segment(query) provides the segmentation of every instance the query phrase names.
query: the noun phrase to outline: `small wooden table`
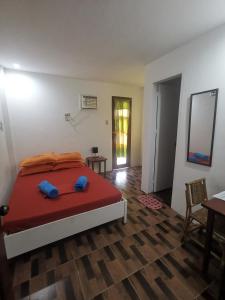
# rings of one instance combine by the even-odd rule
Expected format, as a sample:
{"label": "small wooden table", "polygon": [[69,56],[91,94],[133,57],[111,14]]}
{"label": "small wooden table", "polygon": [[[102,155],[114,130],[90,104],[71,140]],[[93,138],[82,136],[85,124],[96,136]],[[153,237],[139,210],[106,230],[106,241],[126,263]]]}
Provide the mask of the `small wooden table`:
{"label": "small wooden table", "polygon": [[90,163],[93,171],[94,169],[95,163],[99,164],[98,165],[98,169],[100,175],[101,172],[101,163],[104,162],[104,178],[106,175],[106,164],[107,158],[106,158],[102,156],[91,156],[86,158],[88,166],[90,167]]}
{"label": "small wooden table", "polygon": [[[214,198],[201,205],[207,209],[208,209],[207,230],[204,258],[203,263],[203,273],[207,274],[210,259],[210,255],[212,243],[213,232],[215,217],[216,213],[217,214],[225,218],[225,201],[218,199]],[[219,299],[225,299],[225,266],[224,268],[220,286],[220,290]]]}

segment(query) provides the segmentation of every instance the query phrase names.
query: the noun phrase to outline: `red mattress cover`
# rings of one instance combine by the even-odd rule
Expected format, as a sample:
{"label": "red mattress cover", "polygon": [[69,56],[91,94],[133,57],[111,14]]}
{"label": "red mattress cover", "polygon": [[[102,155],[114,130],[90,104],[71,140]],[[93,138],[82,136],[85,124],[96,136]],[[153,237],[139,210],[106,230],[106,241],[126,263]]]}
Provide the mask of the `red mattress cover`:
{"label": "red mattress cover", "polygon": [[[25,176],[18,176],[14,186],[12,194],[9,203],[9,213],[3,218],[3,230],[8,233],[13,233],[63,218],[76,214],[84,212],[115,203],[121,200],[121,193],[109,182],[94,172],[86,166],[81,168],[74,168]],[[60,187],[65,190],[65,186],[68,186],[71,191],[76,179],[82,175],[87,176],[89,183],[86,191],[60,195],[57,199],[52,199],[44,198],[37,186],[42,180],[47,180],[60,189]]]}

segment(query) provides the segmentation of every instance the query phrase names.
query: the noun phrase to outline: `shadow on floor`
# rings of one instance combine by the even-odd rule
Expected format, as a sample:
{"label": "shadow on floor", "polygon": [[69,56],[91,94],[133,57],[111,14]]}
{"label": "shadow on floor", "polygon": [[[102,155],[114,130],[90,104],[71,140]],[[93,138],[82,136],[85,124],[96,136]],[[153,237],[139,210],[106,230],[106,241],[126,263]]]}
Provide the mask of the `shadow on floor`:
{"label": "shadow on floor", "polygon": [[171,207],[172,192],[172,188],[168,189],[167,189],[160,191],[152,193],[152,194],[156,196],[170,207]]}

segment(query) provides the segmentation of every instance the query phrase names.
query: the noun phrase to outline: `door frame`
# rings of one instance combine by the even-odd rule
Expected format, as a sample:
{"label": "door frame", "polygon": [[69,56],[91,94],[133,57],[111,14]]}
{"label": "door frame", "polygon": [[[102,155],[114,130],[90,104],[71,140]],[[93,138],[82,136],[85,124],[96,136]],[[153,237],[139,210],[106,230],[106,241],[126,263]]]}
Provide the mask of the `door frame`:
{"label": "door frame", "polygon": [[[130,166],[131,156],[131,127],[132,109],[132,98],[130,97],[112,96],[112,168],[115,169],[123,168],[128,167]],[[114,134],[115,128],[114,110],[115,106],[115,99],[124,99],[129,101],[130,103],[130,107],[129,126],[128,131],[127,150],[127,163],[122,165],[120,165],[118,166],[116,162],[116,147],[115,132]]]}
{"label": "door frame", "polygon": [[[182,73],[178,74],[154,83],[155,93],[154,93],[156,101],[156,107],[155,112],[156,116],[155,121],[155,132],[154,151],[153,172],[152,191],[156,192],[157,183],[158,177],[158,161],[159,157],[158,157],[159,137],[159,132],[161,119],[160,113],[161,103],[161,99],[160,84],[164,83],[171,80],[180,78],[180,87],[179,104],[178,111],[177,128],[177,132],[178,134],[179,123],[180,103],[181,93],[182,77]],[[175,152],[175,160],[176,160],[177,149],[177,145],[176,143]],[[175,161],[174,162],[174,170],[175,168]],[[174,179],[174,172],[173,174],[173,181]],[[173,191],[173,187],[172,185],[172,189]]]}
{"label": "door frame", "polygon": [[160,109],[159,104],[160,106],[160,101],[159,96],[160,98],[159,88],[159,84],[157,84],[156,87],[156,112],[155,125],[155,129],[154,146],[154,156],[153,173],[153,192],[155,192],[156,187],[157,183],[157,179],[158,171],[157,173],[158,167],[157,169],[158,161],[158,145],[159,127],[159,113]]}

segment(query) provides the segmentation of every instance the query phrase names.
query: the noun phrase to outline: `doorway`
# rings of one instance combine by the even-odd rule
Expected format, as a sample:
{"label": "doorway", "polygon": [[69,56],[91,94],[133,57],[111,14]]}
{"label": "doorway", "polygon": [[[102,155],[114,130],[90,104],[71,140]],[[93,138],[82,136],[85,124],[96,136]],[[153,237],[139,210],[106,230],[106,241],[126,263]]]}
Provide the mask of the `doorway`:
{"label": "doorway", "polygon": [[131,117],[132,99],[130,98],[113,96],[112,99],[112,163],[113,169],[128,167],[130,166],[131,140]]}
{"label": "doorway", "polygon": [[157,92],[156,126],[155,147],[154,175],[153,182],[153,192],[158,196],[171,207],[171,202],[173,183],[176,147],[178,116],[180,96],[181,76],[179,76],[156,84]]}

